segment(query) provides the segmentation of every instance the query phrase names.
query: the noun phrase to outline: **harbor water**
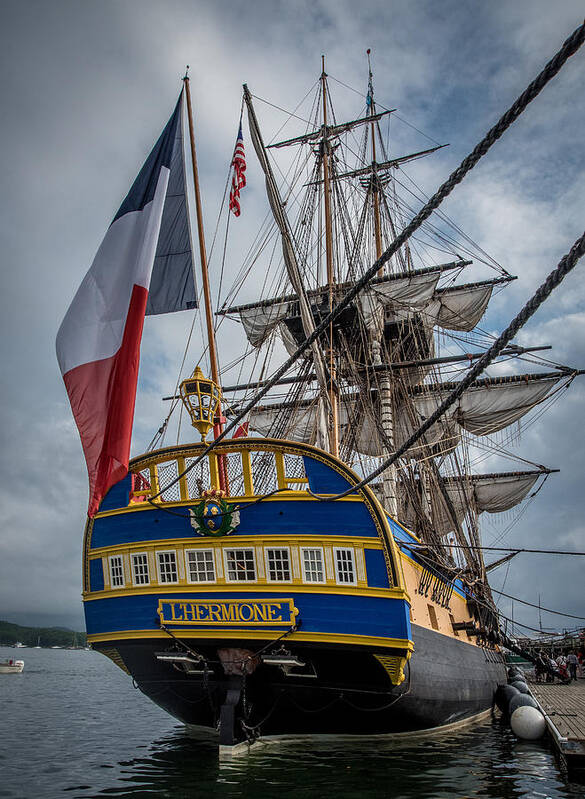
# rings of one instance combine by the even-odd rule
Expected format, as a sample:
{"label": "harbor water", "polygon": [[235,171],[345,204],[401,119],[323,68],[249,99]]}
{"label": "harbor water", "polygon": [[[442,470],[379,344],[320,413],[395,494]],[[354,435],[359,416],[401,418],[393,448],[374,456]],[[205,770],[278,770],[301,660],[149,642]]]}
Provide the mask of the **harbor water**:
{"label": "harbor water", "polygon": [[0,659],[17,658],[26,661],[23,674],[0,675],[0,798],[9,799],[64,797],[202,797],[244,797],[268,799],[297,795],[304,799],[358,797],[385,797],[390,799],[491,797],[495,799],[585,797],[585,784],[566,781],[547,741],[519,742],[505,725],[495,718],[452,732],[413,740],[367,739],[329,739],[272,744],[227,762],[218,760],[217,741],[209,737],[195,736],[134,689],[131,679],[104,657],[90,650],[0,649]]}

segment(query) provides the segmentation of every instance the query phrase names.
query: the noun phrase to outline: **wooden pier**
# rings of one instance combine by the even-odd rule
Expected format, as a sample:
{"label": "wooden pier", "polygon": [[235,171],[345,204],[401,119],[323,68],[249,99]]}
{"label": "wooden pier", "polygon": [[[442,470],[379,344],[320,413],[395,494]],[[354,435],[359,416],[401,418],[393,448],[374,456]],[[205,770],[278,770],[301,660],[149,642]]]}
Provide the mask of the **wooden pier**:
{"label": "wooden pier", "polygon": [[534,697],[538,701],[545,716],[548,729],[562,759],[568,768],[585,768],[585,679],[579,679],[567,685],[531,682],[530,689]]}

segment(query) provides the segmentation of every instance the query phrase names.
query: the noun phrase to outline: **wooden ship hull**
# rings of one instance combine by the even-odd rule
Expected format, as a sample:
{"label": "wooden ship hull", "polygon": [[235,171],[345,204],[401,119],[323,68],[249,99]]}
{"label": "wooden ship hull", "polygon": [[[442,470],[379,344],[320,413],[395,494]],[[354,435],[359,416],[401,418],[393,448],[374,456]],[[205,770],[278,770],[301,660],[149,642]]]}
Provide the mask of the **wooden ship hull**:
{"label": "wooden ship hull", "polygon": [[[326,733],[375,734],[426,729],[462,721],[490,708],[497,684],[505,679],[505,664],[496,642],[496,630],[461,583],[425,564],[418,539],[386,514],[370,488],[363,488],[341,501],[321,502],[306,491],[333,495],[358,483],[358,478],[345,464],[316,447],[273,439],[240,439],[225,442],[180,480],[173,496],[164,495],[153,503],[147,501],[164,475],[179,474],[205,449],[201,444],[156,451],[132,461],[130,474],[111,489],[86,529],[84,555],[85,609],[88,641],[132,676],[141,691],[182,722],[220,731],[220,744],[229,746],[261,736]],[[218,534],[197,521],[202,504],[212,507],[222,465],[235,492],[226,503],[233,528]]]}

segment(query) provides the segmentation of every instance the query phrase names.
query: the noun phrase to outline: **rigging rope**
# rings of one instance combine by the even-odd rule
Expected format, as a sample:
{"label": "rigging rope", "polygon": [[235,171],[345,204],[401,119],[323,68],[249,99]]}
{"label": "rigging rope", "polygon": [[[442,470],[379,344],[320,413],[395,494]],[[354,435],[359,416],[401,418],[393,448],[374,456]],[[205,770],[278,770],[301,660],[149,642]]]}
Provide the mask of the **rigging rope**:
{"label": "rigging rope", "polygon": [[576,619],[581,620],[585,620],[585,617],[583,617],[546,608],[541,606],[518,598],[498,590],[492,587],[491,590],[495,593],[522,604],[553,614]]}
{"label": "rigging rope", "polygon": [[[537,96],[544,87],[560,70],[570,56],[577,52],[585,39],[585,22],[565,42],[557,53],[452,174],[384,252],[354,285],[341,302],[337,304],[308,337],[274,374],[271,379],[234,418],[217,438],[180,474],[167,486],[150,499],[155,499],[192,469],[230,433],[258,402],[307,350],[354,299],[376,274],[381,267],[389,260],[463,179]],[[503,347],[500,342],[507,342],[520,328],[573,267],[583,251],[585,235],[576,244],[514,321],[485,355],[462,383],[462,392]],[[367,479],[337,497],[341,498],[365,485],[396,461],[444,412],[460,395],[455,390],[440,407],[405,445]]]}

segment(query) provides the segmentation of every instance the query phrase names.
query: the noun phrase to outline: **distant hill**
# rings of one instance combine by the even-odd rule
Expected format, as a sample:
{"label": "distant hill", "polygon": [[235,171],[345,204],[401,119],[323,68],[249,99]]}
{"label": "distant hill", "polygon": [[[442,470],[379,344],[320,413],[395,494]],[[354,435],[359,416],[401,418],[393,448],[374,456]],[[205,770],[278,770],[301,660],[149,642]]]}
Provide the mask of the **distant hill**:
{"label": "distant hill", "polygon": [[42,647],[60,646],[64,647],[73,646],[87,646],[86,632],[79,632],[60,627],[27,627],[0,620],[0,645],[9,646],[19,641],[28,646],[36,646],[38,642]]}

